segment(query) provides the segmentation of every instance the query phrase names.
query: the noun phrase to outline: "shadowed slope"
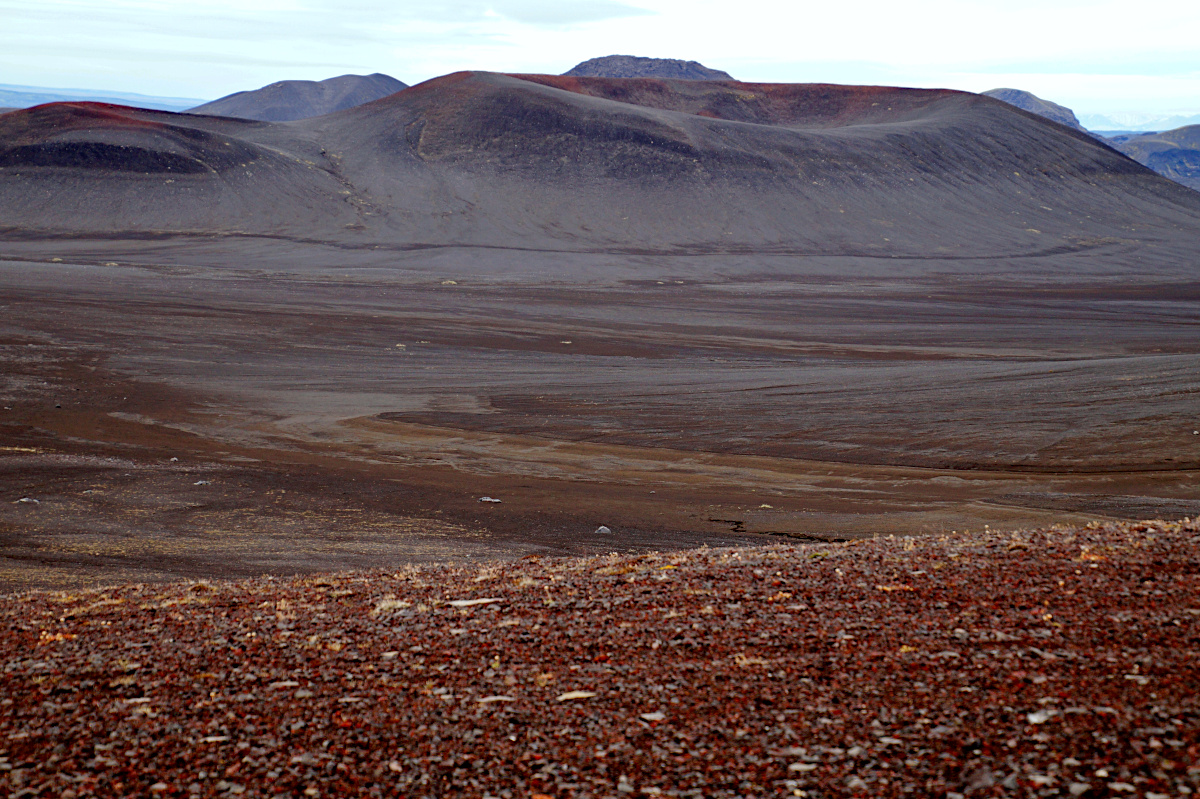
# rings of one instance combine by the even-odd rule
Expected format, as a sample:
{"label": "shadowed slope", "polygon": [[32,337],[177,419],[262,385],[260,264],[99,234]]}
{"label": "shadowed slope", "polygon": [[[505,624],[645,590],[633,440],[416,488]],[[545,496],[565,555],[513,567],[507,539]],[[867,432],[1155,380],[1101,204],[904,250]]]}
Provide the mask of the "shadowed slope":
{"label": "shadowed slope", "polygon": [[264,123],[193,116],[93,103],[48,104],[7,114],[0,118],[0,204],[8,231],[19,236],[61,231],[108,237],[138,237],[170,231],[208,234],[242,232],[269,233],[285,227],[327,223],[329,213],[336,219],[338,208],[325,200],[341,188],[328,175],[296,155],[256,141],[267,132]]}
{"label": "shadowed slope", "polygon": [[[692,253],[772,253],[969,258],[1038,254],[1084,248],[1137,226],[1137,238],[1176,237],[1179,226],[1195,229],[1200,199],[1096,141],[987,98],[960,92],[815,85],[781,85],[457,73],[336,115],[280,126],[80,104],[36,109],[4,117],[0,205],[11,228],[109,235],[116,229],[273,236],[352,247],[478,246],[587,252]],[[26,202],[32,188],[46,202]]]}
{"label": "shadowed slope", "polygon": [[264,154],[247,142],[189,126],[174,115],[100,103],[55,103],[11,115],[0,126],[4,146],[0,153],[0,165],[11,168],[34,167],[57,167],[108,172],[134,172],[146,174],[173,172],[188,174],[219,173],[257,159]]}

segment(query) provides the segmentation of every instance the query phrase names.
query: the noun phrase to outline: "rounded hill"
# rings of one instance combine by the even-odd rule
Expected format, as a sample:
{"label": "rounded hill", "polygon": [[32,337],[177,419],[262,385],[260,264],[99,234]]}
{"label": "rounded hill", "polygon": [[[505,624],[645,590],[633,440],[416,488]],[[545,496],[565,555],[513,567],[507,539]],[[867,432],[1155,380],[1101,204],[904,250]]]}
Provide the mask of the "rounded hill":
{"label": "rounded hill", "polygon": [[289,121],[314,117],[354,107],[403,90],[407,85],[387,75],[376,73],[369,75],[344,75],[320,81],[290,80],[280,81],[256,90],[239,92],[190,109],[188,113],[205,114],[268,121]]}

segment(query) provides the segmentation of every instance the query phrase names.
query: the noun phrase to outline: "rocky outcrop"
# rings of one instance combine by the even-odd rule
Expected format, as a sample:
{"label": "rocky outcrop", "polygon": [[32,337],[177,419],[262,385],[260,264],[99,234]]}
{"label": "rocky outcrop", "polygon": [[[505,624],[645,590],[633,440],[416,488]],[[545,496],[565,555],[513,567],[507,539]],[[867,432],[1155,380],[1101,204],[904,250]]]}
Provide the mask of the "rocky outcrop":
{"label": "rocky outcrop", "polygon": [[1013,105],[1020,109],[1034,113],[1058,123],[1082,131],[1084,130],[1071,109],[1041,98],[1029,92],[1021,90],[1008,88],[999,88],[983,92],[983,94]]}
{"label": "rocky outcrop", "polygon": [[695,61],[690,61],[620,55],[612,55],[584,61],[563,74],[567,76],[584,77],[629,78],[656,78],[682,80],[734,80],[729,74],[723,71],[709,68]]}

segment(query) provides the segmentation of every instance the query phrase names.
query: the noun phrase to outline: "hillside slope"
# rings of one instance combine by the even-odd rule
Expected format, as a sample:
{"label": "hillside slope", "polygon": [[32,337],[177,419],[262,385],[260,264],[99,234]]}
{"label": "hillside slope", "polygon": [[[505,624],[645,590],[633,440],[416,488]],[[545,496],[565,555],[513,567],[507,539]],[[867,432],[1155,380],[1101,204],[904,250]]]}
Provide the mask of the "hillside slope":
{"label": "hillside slope", "polygon": [[263,236],[357,247],[481,246],[579,252],[734,253],[972,258],[1070,251],[1123,231],[1175,239],[1200,221],[1200,198],[1087,136],[1056,127],[992,99],[960,92],[866,87],[614,79],[457,73],[346,111],[285,126],[88,104],[57,104],[6,115],[0,122],[0,206],[9,236],[24,231],[106,236],[160,234]]}
{"label": "hillside slope", "polygon": [[275,122],[296,120],[319,116],[350,108],[403,90],[407,85],[387,75],[376,73],[369,75],[344,75],[320,81],[287,80],[274,83],[256,90],[239,92],[189,109],[189,113],[204,114]]}

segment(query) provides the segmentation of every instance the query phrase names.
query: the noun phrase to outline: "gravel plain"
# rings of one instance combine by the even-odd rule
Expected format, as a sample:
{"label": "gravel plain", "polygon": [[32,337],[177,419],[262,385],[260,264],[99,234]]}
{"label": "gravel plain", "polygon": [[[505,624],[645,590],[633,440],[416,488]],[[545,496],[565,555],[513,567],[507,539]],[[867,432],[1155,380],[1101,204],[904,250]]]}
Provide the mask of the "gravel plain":
{"label": "gravel plain", "polygon": [[189,796],[751,797],[768,796],[1184,796],[1200,790],[1200,519],[862,540],[853,542],[411,567],[398,572],[126,586],[71,592],[34,591],[0,598],[5,625],[0,645],[0,791],[12,797]]}

